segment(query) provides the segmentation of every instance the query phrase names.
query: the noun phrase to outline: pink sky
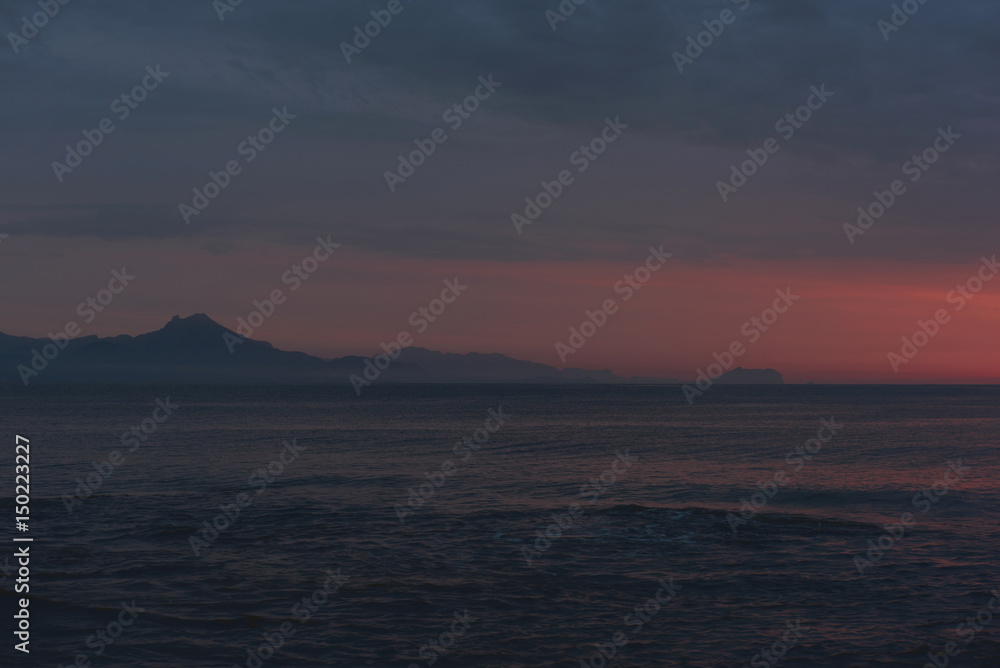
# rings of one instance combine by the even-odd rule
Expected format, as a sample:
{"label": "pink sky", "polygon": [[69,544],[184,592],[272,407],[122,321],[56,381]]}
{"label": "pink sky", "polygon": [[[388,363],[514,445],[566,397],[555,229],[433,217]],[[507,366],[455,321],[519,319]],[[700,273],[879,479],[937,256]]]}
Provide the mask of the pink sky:
{"label": "pink sky", "polygon": [[[136,334],[160,328],[171,316],[203,312],[230,329],[274,288],[284,289],[289,297],[253,336],[287,350],[300,350],[323,357],[376,354],[379,345],[407,329],[420,347],[449,352],[494,352],[562,367],[554,343],[567,340],[570,328],[611,297],[620,308],[566,365],[614,371],[619,374],[689,378],[737,339],[748,346],[740,366],[779,369],[789,382],[991,382],[1000,378],[995,352],[995,322],[1000,310],[999,282],[991,282],[959,312],[945,295],[974,274],[983,263],[977,255],[964,264],[909,264],[862,260],[832,261],[744,260],[694,262],[675,256],[627,303],[612,290],[615,283],[646,260],[645,254],[632,263],[582,262],[509,262],[426,260],[362,253],[344,246],[294,293],[281,283],[282,273],[312,250],[308,247],[246,244],[224,255],[212,255],[181,241],[108,242],[88,245],[87,263],[58,262],[80,252],[78,243],[20,236],[4,245],[6,279],[25,286],[9,295],[20,318],[0,328],[11,335],[42,336],[76,319],[75,305],[104,286],[112,268],[127,267],[137,280],[83,332],[96,335]],[[886,355],[901,348],[901,339],[944,307],[952,320],[896,375]],[[408,321],[410,314],[440,294],[443,279],[457,277],[470,288],[420,335]],[[740,329],[773,303],[775,290],[789,288],[801,298],[752,345]],[[43,267],[33,260],[45,252],[53,259]]]}

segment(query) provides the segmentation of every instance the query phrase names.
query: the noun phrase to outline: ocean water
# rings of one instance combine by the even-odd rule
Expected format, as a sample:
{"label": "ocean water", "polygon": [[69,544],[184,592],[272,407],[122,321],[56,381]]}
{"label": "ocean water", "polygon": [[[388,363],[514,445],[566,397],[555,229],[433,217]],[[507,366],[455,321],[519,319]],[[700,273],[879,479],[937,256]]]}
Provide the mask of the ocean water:
{"label": "ocean water", "polygon": [[[951,666],[1000,667],[1000,609],[988,611],[1000,584],[1000,387],[717,387],[690,407],[677,387],[373,386],[358,399],[344,387],[66,386],[0,389],[0,422],[11,445],[15,432],[31,439],[31,520],[31,620],[31,655],[14,652],[9,613],[14,604],[14,574],[0,583],[4,612],[2,665],[183,667],[442,666],[888,667],[924,665],[953,641]],[[9,447],[3,484],[4,541],[13,547],[13,452]],[[121,437],[135,425],[146,440]]]}

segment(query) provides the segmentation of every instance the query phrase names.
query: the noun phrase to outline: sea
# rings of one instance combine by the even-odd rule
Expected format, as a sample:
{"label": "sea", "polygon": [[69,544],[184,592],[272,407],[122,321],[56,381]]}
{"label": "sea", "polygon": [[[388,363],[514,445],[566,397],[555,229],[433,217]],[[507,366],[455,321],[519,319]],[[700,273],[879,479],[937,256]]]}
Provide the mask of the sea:
{"label": "sea", "polygon": [[[348,386],[64,385],[0,388],[0,423],[6,442],[0,513],[0,600],[3,604],[0,665],[58,667],[491,667],[922,667],[998,668],[1000,656],[1000,388],[989,386],[715,386],[689,405],[679,386],[374,385],[358,397]],[[30,491],[23,529],[15,512],[15,443],[27,440],[30,451]],[[28,654],[18,649],[14,614],[29,597]],[[18,572],[15,551],[29,550],[28,576]]]}

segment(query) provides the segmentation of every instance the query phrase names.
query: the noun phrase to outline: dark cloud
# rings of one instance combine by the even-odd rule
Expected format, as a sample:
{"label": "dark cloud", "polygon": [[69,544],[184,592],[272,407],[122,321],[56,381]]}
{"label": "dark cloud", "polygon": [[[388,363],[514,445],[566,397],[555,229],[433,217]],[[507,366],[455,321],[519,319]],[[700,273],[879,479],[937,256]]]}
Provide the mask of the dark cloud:
{"label": "dark cloud", "polygon": [[[735,2],[588,1],[553,32],[544,14],[557,0],[480,0],[458,3],[403,2],[405,10],[349,65],[339,48],[382,2],[245,2],[220,22],[209,1],[70,3],[15,56],[9,49],[0,60],[0,82],[9,100],[0,110],[7,160],[2,168],[0,228],[12,233],[123,238],[189,236],[211,252],[227,252],[219,235],[270,235],[282,241],[336,229],[347,243],[374,250],[414,255],[506,259],[597,257],[668,237],[690,255],[822,256],[846,253],[838,227],[944,125],[961,130],[964,139],[895,212],[881,239],[859,253],[961,254],[985,232],[998,139],[997,6],[984,0],[929,1],[886,43],[876,21],[891,15],[891,1],[752,0],[744,13]],[[553,178],[576,146],[592,137],[608,114],[628,120],[631,132],[525,236],[516,236],[507,218],[544,178]],[[264,123],[273,105],[287,105],[300,115],[293,128],[190,227],[179,220],[176,206],[230,157],[238,141]],[[723,207],[713,187],[743,151],[774,135],[774,121],[804,102],[814,84],[826,84],[836,95],[734,201]],[[503,82],[502,90],[396,194],[388,193],[381,174],[441,121],[441,110],[472,92],[478,76],[490,72]],[[134,86],[146,66],[159,62],[172,75],[65,184],[56,183],[50,165],[68,143],[108,114],[110,99]],[[681,75],[672,55],[726,8],[737,18]],[[32,2],[0,12],[1,27],[13,29]]]}

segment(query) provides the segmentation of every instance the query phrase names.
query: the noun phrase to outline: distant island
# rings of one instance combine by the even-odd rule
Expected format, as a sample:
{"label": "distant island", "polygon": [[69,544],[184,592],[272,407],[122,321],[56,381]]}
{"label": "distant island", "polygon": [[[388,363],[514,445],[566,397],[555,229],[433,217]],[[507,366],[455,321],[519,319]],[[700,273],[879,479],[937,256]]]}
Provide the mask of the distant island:
{"label": "distant island", "polygon": [[[300,352],[283,351],[265,342],[246,338],[212,320],[203,313],[184,318],[175,315],[162,329],[137,336],[124,335],[102,338],[93,335],[61,340],[12,336],[0,333],[0,382],[21,384],[50,383],[207,383],[348,384],[351,376],[361,377],[373,363],[368,357],[350,356],[327,360]],[[544,384],[680,384],[684,381],[669,378],[623,377],[608,370],[560,369],[548,365],[516,359],[500,354],[452,354],[411,347],[403,349],[391,363],[378,370],[378,383],[521,383]],[[736,368],[716,378],[716,384],[780,384],[784,382],[778,371]]]}

